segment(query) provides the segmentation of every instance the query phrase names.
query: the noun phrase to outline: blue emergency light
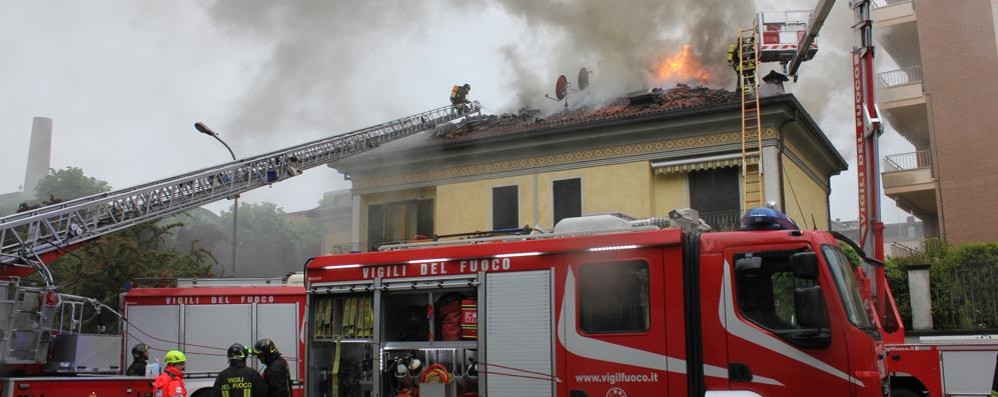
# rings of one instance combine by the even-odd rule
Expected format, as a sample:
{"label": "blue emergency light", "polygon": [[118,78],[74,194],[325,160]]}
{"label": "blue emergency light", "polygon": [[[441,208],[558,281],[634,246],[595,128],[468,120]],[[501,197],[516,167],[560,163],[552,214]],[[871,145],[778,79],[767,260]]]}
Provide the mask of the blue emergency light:
{"label": "blue emergency light", "polygon": [[788,217],[783,213],[772,208],[751,208],[743,216],[741,220],[741,230],[800,230],[800,228]]}

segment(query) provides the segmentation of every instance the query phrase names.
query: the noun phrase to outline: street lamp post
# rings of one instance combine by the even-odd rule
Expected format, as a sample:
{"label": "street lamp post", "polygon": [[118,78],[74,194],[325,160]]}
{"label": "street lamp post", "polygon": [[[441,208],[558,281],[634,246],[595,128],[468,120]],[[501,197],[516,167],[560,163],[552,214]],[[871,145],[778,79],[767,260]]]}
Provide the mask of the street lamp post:
{"label": "street lamp post", "polygon": [[[239,197],[237,193],[234,197],[233,218],[234,218],[232,236],[232,277],[235,276],[237,252],[237,234]],[[201,122],[196,122],[194,126],[196,130],[204,134],[211,136],[223,144],[230,154],[234,162],[237,158],[231,148],[218,136],[218,134]]]}

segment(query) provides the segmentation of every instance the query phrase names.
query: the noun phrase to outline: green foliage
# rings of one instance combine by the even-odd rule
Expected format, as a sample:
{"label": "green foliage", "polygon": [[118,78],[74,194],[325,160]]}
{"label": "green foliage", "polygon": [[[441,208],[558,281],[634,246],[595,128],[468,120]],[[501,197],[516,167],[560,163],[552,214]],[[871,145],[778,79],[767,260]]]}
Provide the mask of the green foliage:
{"label": "green foliage", "polygon": [[49,174],[38,183],[35,189],[35,197],[42,202],[53,198],[65,201],[110,191],[111,187],[107,182],[91,177],[86,176],[81,168],[73,167],[66,167],[68,168],[57,170],[50,169]]}
{"label": "green foliage", "polygon": [[[274,203],[241,203],[238,213],[239,230],[237,235],[238,245],[236,270],[235,275],[239,277],[278,277],[290,272],[301,271],[305,260],[320,254],[320,234],[316,225],[308,218],[290,216]],[[192,244],[211,252],[219,262],[214,271],[217,275],[232,276],[232,237],[233,215],[231,209],[218,216],[208,210],[198,209],[171,217],[163,222],[184,222],[183,226],[175,230],[171,246],[186,247]]]}
{"label": "green foliage", "polygon": [[[282,209],[273,203],[241,203],[238,212],[238,231],[237,276],[261,276],[268,277],[279,276],[291,271],[299,271],[303,269],[304,262],[320,253],[320,235],[317,227],[313,222],[305,218],[291,220]],[[221,223],[226,226],[231,238],[232,211],[224,211],[221,215]],[[228,253],[223,257],[228,258],[232,253]]]}
{"label": "green foliage", "polygon": [[933,324],[936,329],[970,329],[998,327],[998,311],[994,304],[998,297],[995,276],[998,272],[998,243],[981,243],[969,244],[957,247],[944,243],[928,244],[925,253],[903,258],[890,259],[887,264],[887,276],[904,321],[910,325],[911,312],[907,276],[907,267],[914,265],[929,265]]}
{"label": "green foliage", "polygon": [[[182,247],[170,247],[165,244],[173,240],[172,231],[180,227],[181,223],[163,224],[147,223],[134,226],[84,243],[81,248],[64,255],[55,262],[47,264],[61,292],[96,299],[113,308],[118,309],[118,296],[126,282],[146,278],[162,279],[166,278],[204,276],[209,275],[209,268],[215,261],[210,252],[192,244]],[[36,196],[40,199],[31,204],[37,205],[45,202],[70,200],[111,190],[109,183],[85,175],[81,169],[74,167],[52,171],[36,185]],[[97,325],[104,325],[113,331],[117,320],[111,312],[104,311],[99,317],[88,319],[84,330],[92,332],[97,330]]]}
{"label": "green foliage", "polygon": [[[210,275],[210,265],[215,262],[210,252],[193,246],[186,250],[163,247],[173,230],[182,224],[159,225],[152,223],[145,223],[104,236],[61,258],[49,266],[61,291],[71,294],[98,299],[108,307],[118,308],[118,295],[129,281],[141,279],[170,279],[180,277],[204,277]],[[105,312],[88,323],[87,328],[101,324],[112,326],[116,324],[113,315]]]}

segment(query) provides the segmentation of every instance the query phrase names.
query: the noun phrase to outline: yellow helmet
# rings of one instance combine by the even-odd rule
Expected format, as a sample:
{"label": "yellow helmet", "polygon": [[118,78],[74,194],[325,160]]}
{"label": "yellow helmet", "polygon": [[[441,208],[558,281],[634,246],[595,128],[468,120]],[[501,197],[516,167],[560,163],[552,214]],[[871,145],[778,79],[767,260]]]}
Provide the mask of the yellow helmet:
{"label": "yellow helmet", "polygon": [[176,350],[171,351],[167,352],[164,358],[164,364],[171,364],[184,363],[187,361],[186,356],[183,352]]}

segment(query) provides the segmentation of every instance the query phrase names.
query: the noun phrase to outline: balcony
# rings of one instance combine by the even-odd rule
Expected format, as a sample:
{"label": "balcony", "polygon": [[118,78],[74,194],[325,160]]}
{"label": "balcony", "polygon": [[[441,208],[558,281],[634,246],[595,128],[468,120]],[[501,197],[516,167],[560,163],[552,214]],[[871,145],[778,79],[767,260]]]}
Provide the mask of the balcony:
{"label": "balcony", "polygon": [[878,86],[877,99],[882,114],[900,135],[906,138],[917,149],[928,149],[930,146],[929,127],[925,97],[922,86],[922,71],[921,66],[913,66],[880,73],[878,77]]}
{"label": "balcony", "polygon": [[913,213],[927,223],[934,223],[937,211],[936,200],[937,181],[934,177],[932,167],[932,152],[927,150],[887,156],[884,159],[882,178],[884,193],[890,198],[894,200],[900,208]]}
{"label": "balcony", "polygon": [[887,53],[895,60],[898,65],[906,66],[920,63],[915,9],[911,0],[873,0],[872,4],[871,17],[875,24],[875,30],[876,38]]}
{"label": "balcony", "polygon": [[736,230],[740,227],[741,213],[739,210],[731,210],[729,211],[716,211],[699,213],[699,217],[712,228],[713,231],[729,231]]}

